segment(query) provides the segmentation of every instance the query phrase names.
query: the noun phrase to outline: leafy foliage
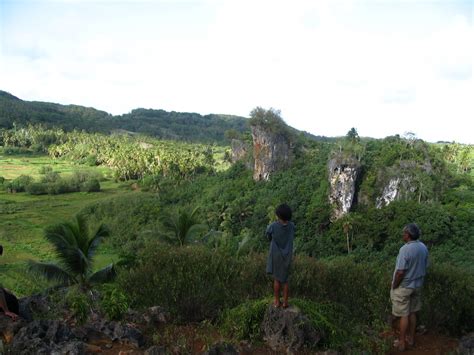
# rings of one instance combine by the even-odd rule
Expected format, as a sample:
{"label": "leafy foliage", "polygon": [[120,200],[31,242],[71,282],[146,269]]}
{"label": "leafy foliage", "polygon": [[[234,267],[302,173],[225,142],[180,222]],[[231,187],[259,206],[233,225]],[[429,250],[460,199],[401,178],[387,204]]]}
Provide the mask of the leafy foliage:
{"label": "leafy foliage", "polygon": [[77,215],[74,221],[70,222],[66,222],[51,226],[45,229],[45,237],[52,245],[60,262],[59,264],[30,261],[29,266],[31,271],[43,276],[50,281],[54,281],[61,285],[68,285],[77,284],[84,288],[90,287],[93,283],[102,283],[110,280],[115,277],[115,271],[113,265],[111,264],[93,273],[93,263],[95,254],[101,241],[109,235],[109,231],[104,225],[100,225],[90,236],[87,224],[83,216]]}

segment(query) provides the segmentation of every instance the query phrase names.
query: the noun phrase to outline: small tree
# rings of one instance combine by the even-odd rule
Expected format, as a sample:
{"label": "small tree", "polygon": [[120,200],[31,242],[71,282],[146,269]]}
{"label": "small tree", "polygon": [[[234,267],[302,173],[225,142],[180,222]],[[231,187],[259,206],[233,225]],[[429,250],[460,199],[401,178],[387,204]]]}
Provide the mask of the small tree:
{"label": "small tree", "polygon": [[185,244],[191,239],[207,231],[208,227],[204,224],[199,223],[199,218],[195,215],[200,207],[196,207],[191,213],[186,209],[180,210],[173,214],[168,214],[161,218],[162,224],[166,232],[160,235],[166,241],[173,244],[177,244],[181,246]]}
{"label": "small tree", "polygon": [[73,221],[57,224],[46,228],[44,235],[47,240],[52,244],[60,263],[50,263],[29,261],[29,270],[61,285],[68,285],[77,284],[83,289],[90,288],[92,284],[105,282],[113,279],[116,275],[113,263],[93,273],[93,264],[95,255],[98,247],[103,239],[109,235],[109,230],[105,225],[101,224],[94,233],[90,234],[87,225],[85,217],[78,214]]}

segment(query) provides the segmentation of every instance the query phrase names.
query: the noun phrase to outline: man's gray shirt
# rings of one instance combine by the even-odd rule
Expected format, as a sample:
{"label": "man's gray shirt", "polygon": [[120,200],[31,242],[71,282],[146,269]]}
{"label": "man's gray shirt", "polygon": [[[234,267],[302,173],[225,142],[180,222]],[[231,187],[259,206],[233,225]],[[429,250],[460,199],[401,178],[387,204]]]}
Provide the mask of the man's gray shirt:
{"label": "man's gray shirt", "polygon": [[422,287],[428,264],[428,251],[426,246],[419,240],[415,240],[407,243],[401,247],[397,257],[394,277],[397,270],[404,270],[405,274],[399,287],[410,288],[417,288]]}

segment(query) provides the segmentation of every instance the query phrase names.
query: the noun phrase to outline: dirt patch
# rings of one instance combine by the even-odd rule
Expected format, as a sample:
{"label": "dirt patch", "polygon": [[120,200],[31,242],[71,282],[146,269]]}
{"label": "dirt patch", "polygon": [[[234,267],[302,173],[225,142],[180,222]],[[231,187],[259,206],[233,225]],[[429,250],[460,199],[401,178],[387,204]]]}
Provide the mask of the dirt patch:
{"label": "dirt patch", "polygon": [[[452,338],[438,334],[428,332],[424,334],[417,334],[415,338],[416,343],[414,347],[410,347],[403,352],[394,349],[388,353],[391,354],[418,355],[425,354],[423,355],[430,354],[437,355],[452,354],[457,349],[458,345],[458,339]],[[395,339],[395,334],[393,334],[393,339]]]}

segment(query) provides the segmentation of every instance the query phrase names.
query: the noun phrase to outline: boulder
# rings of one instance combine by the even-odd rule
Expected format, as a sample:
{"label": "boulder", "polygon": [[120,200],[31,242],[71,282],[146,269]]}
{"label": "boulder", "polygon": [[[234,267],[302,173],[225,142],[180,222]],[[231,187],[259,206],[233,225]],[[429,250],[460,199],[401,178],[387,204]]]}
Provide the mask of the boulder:
{"label": "boulder", "polygon": [[276,308],[271,304],[266,311],[262,326],[266,343],[275,351],[285,351],[289,353],[300,350],[304,346],[315,347],[323,336],[321,332],[313,327],[308,317],[303,314],[297,307],[292,306],[288,308]]}
{"label": "boulder", "polygon": [[85,350],[85,344],[75,338],[69,327],[65,324],[56,320],[38,320],[32,322],[21,328],[15,336],[8,350],[13,354],[66,354],[73,355],[83,354]]}
{"label": "boulder", "polygon": [[94,322],[88,323],[85,327],[88,334],[95,332],[101,333],[109,338],[113,341],[119,341],[120,343],[124,343],[132,345],[137,348],[141,347],[145,344],[145,340],[142,332],[138,329],[130,325],[114,321],[110,321],[103,319],[101,319]]}

